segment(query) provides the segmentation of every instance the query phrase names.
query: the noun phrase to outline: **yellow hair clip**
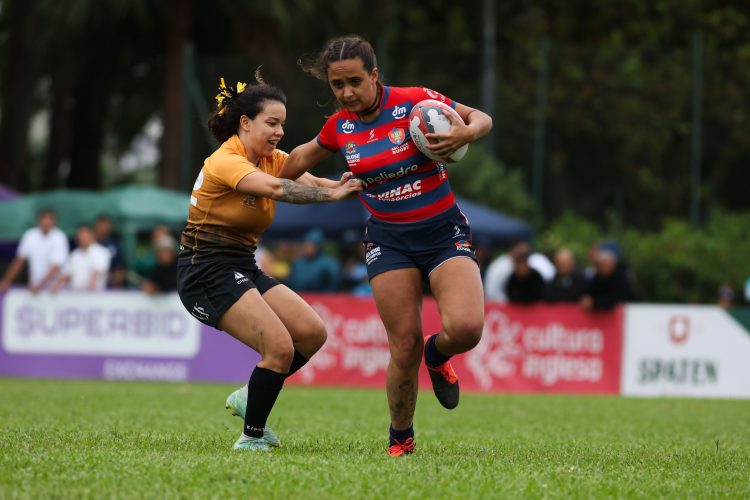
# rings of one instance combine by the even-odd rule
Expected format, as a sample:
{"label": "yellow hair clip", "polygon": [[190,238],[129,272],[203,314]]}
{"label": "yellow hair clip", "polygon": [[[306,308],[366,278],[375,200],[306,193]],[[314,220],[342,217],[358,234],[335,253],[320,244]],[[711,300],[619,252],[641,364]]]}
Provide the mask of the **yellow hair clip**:
{"label": "yellow hair clip", "polygon": [[215,97],[217,104],[217,115],[223,115],[226,111],[227,106],[231,99],[246,89],[247,84],[243,82],[237,82],[236,90],[230,86],[226,86],[225,80],[222,76],[220,79],[219,92]]}

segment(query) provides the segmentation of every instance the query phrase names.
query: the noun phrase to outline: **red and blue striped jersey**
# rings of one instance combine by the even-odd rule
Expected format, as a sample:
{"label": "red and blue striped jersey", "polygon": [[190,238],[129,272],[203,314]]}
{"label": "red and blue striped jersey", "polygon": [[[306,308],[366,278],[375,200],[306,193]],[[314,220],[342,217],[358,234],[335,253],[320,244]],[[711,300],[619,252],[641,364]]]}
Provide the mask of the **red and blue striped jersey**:
{"label": "red and blue striped jersey", "polygon": [[455,102],[437,92],[421,87],[393,87],[383,86],[379,116],[375,121],[367,123],[361,121],[358,115],[343,109],[338,111],[329,118],[317,136],[317,141],[320,146],[333,152],[339,151],[343,154],[352,173],[364,182],[366,189],[359,194],[360,199],[373,216],[386,222],[404,223],[420,221],[433,217],[447,210],[456,204],[448,179],[446,166],[430,159],[421,153],[411,139],[409,128],[409,114],[413,106],[425,99],[439,100],[455,108]]}

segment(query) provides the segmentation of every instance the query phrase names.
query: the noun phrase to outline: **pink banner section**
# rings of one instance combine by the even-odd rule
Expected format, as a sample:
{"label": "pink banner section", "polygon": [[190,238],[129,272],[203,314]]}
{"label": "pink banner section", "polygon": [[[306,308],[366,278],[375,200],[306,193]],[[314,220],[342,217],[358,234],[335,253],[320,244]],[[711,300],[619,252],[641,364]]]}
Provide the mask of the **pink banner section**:
{"label": "pink banner section", "polygon": [[[589,313],[576,306],[532,306],[528,307],[488,304],[486,308],[484,333],[481,343],[471,351],[453,358],[453,365],[460,379],[462,389],[473,391],[498,392],[537,392],[618,394],[620,389],[623,327],[622,308],[606,313]],[[385,330],[372,300],[367,298],[306,294],[305,298],[324,320],[328,329],[328,342],[312,361],[288,382],[297,384],[384,387],[386,370],[390,355]],[[426,335],[440,330],[439,314],[434,300],[427,298],[423,307],[423,330]],[[423,365],[420,375],[420,386],[429,387],[429,378]]]}

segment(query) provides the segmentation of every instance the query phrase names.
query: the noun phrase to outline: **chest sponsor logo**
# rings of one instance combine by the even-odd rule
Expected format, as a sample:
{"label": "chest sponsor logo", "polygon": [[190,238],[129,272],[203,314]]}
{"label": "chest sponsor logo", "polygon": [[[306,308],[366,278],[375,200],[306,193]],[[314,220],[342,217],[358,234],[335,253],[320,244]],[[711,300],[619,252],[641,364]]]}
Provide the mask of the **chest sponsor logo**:
{"label": "chest sponsor logo", "polygon": [[392,116],[396,119],[400,119],[405,117],[406,115],[406,107],[396,105],[392,113]]}
{"label": "chest sponsor logo", "polygon": [[377,183],[392,179],[400,178],[406,175],[414,172],[418,169],[418,165],[416,164],[406,167],[401,167],[398,171],[389,173],[385,172],[379,172],[376,176],[372,177],[368,177],[364,179],[366,186],[375,183]]}
{"label": "chest sponsor logo", "polygon": [[399,201],[416,197],[421,195],[421,180],[418,180],[411,183],[407,183],[403,185],[380,194],[374,195],[377,200],[384,201]]}
{"label": "chest sponsor logo", "polygon": [[354,132],[355,127],[354,123],[350,120],[346,120],[346,121],[342,123],[341,128],[343,133],[346,134],[350,134]]}

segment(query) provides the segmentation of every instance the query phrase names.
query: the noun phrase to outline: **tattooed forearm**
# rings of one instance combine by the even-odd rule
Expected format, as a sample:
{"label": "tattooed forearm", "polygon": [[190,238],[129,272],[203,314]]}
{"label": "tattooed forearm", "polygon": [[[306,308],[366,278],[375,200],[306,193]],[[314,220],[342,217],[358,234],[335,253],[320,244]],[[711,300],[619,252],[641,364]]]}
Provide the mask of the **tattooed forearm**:
{"label": "tattooed forearm", "polygon": [[286,179],[280,179],[283,192],[277,199],[289,203],[302,204],[329,201],[331,200],[330,189],[314,186],[308,186]]}

